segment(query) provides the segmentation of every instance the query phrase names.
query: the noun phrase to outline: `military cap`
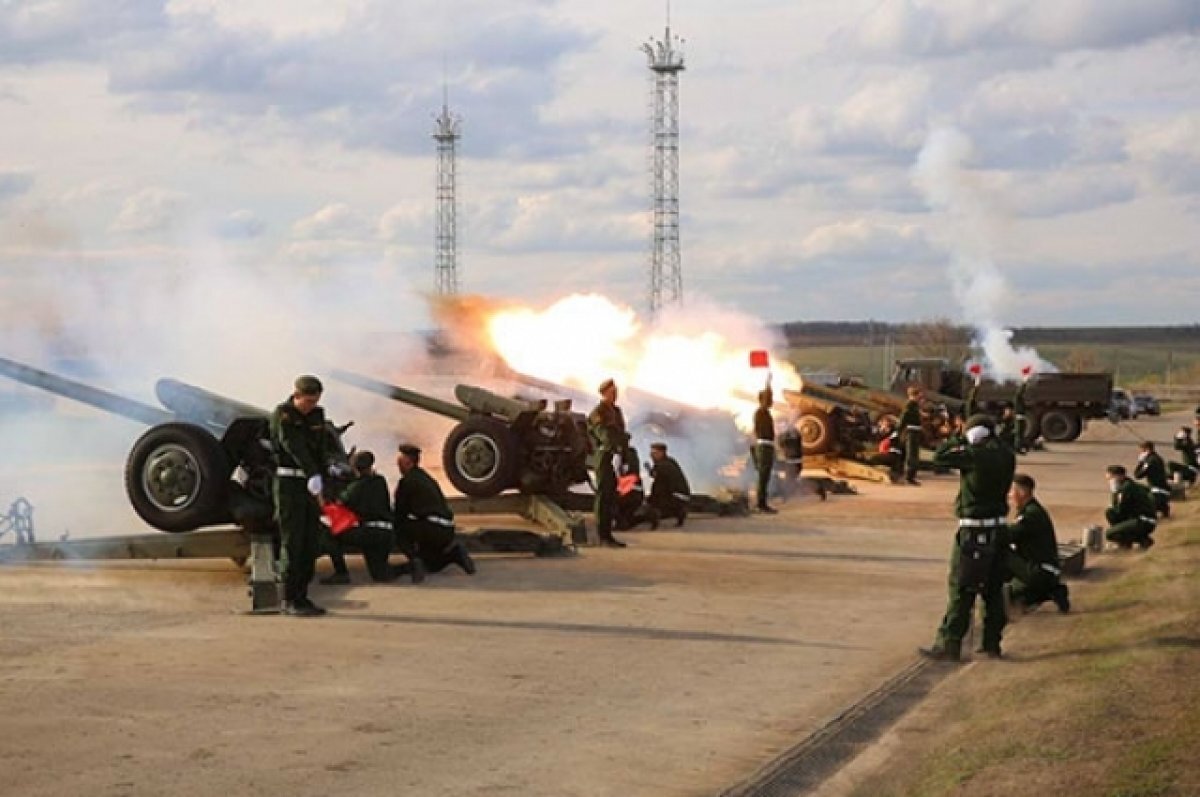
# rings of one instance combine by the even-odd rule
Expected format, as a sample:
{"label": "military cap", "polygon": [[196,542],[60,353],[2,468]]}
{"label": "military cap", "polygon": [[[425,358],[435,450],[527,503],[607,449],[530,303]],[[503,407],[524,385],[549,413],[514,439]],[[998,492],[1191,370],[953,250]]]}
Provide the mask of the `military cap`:
{"label": "military cap", "polygon": [[415,445],[408,443],[403,443],[398,446],[398,452],[404,454],[407,456],[414,459],[418,459],[421,453],[421,449]]}
{"label": "military cap", "polygon": [[356,453],[352,461],[352,465],[355,470],[364,471],[373,467],[375,463],[375,457],[373,453],[369,451],[361,451]]}
{"label": "military cap", "polygon": [[668,450],[667,444],[663,442],[655,442],[650,445],[650,450],[659,450],[665,452]]}
{"label": "military cap", "polygon": [[296,378],[294,385],[295,391],[300,395],[311,396],[323,393],[323,386],[320,380],[316,376],[310,375],[303,375]]}
{"label": "military cap", "polygon": [[994,421],[991,416],[981,413],[976,413],[968,418],[965,423],[965,428],[983,427],[993,431],[994,428]]}
{"label": "military cap", "polygon": [[1127,476],[1127,472],[1124,466],[1120,465],[1111,465],[1106,468],[1106,473],[1113,476],[1123,477]]}
{"label": "military cap", "polygon": [[612,378],[608,378],[601,383],[598,388],[598,393],[603,394],[609,389],[615,387],[615,383]]}

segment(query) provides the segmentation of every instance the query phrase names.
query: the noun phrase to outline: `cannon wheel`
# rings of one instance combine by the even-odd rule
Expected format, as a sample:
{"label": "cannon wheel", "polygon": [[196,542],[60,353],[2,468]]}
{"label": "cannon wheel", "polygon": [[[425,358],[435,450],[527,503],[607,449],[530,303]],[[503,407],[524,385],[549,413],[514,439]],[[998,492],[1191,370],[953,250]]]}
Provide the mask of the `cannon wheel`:
{"label": "cannon wheel", "polygon": [[125,480],[127,494],[136,513],[151,526],[167,532],[186,532],[227,519],[229,467],[227,458],[216,439],[204,429],[190,424],[171,422],[152,427],[134,445],[126,461]]}
{"label": "cannon wheel", "polygon": [[832,447],[832,423],[829,414],[820,409],[809,409],[797,420],[795,426],[801,437],[804,454],[813,455],[825,453]]}
{"label": "cannon wheel", "polygon": [[471,416],[454,427],[446,439],[443,450],[443,466],[447,476],[455,488],[465,495],[479,498],[493,496],[514,485],[517,474],[518,445],[509,428],[502,423],[489,417]]}
{"label": "cannon wheel", "polygon": [[1045,413],[1042,417],[1040,426],[1042,435],[1048,442],[1068,442],[1078,438],[1082,430],[1082,420],[1078,414],[1067,411],[1052,410]]}

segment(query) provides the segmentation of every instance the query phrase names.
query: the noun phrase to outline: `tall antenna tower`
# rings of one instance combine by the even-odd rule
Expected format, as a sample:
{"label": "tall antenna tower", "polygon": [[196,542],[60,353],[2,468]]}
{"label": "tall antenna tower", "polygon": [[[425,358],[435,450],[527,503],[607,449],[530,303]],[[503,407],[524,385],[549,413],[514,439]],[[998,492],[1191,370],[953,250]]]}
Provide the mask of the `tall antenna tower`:
{"label": "tall antenna tower", "polygon": [[435,129],[432,136],[437,143],[437,158],[435,288],[436,295],[457,295],[459,288],[457,237],[457,214],[456,169],[457,141],[461,138],[461,118],[451,113],[448,104],[448,89],[443,85],[443,104],[440,114],[435,117]]}
{"label": "tall antenna tower", "polygon": [[668,1],[665,34],[662,40],[650,40],[641,47],[648,57],[652,78],[652,89],[650,101],[650,169],[652,196],[652,240],[650,257],[649,308],[652,315],[656,313],[667,303],[682,303],[683,295],[679,225],[679,73],[684,71],[683,40],[672,36],[670,24],[670,6]]}

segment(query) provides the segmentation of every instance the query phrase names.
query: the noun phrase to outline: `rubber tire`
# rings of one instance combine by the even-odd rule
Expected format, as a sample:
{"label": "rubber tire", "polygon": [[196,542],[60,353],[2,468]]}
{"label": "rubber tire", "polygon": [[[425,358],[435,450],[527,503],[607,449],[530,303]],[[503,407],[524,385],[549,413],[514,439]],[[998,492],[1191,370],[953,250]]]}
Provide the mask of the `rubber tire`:
{"label": "rubber tire", "polygon": [[[136,441],[126,460],[125,475],[126,492],[134,510],[146,523],[159,530],[171,533],[189,532],[201,527],[230,521],[228,483],[232,470],[227,457],[216,438],[203,428],[188,423],[168,422],[151,428]],[[199,478],[198,487],[186,504],[176,509],[165,509],[152,501],[145,491],[143,473],[148,457],[165,446],[175,446],[184,450],[194,461]]]}
{"label": "rubber tire", "polygon": [[833,437],[832,422],[829,414],[822,410],[816,409],[807,409],[796,422],[795,427],[801,436],[803,451],[805,455],[820,455],[828,452],[833,447]]}
{"label": "rubber tire", "polygon": [[[492,497],[517,484],[519,447],[511,430],[501,422],[485,416],[470,416],[452,429],[445,441],[443,449],[443,468],[452,485],[464,495],[479,498]],[[457,454],[460,447],[468,438],[481,437],[489,441],[498,460],[492,472],[485,478],[475,478],[467,476],[459,468]]]}
{"label": "rubber tire", "polygon": [[1040,427],[1042,436],[1049,442],[1068,442],[1077,438],[1082,433],[1082,420],[1078,414],[1067,411],[1057,410],[1050,410],[1042,415]]}

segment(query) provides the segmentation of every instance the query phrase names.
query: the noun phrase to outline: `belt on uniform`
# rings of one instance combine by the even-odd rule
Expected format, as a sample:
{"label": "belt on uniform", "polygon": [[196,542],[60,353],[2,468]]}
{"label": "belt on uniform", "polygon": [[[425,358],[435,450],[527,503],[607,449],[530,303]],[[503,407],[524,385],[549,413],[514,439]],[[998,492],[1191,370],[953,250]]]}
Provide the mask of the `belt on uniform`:
{"label": "belt on uniform", "polygon": [[905,427],[907,431],[920,431],[924,428],[919,425],[909,425]]}
{"label": "belt on uniform", "polygon": [[372,520],[370,521],[366,521],[360,525],[367,527],[385,529],[391,530],[393,526],[392,522],[381,520]]}
{"label": "belt on uniform", "polygon": [[1005,518],[1002,517],[998,518],[989,518],[983,519],[965,518],[959,519],[959,527],[982,528],[989,528],[1003,526],[1006,522]]}
{"label": "belt on uniform", "polygon": [[1040,568],[1049,573],[1053,575],[1058,576],[1061,574],[1061,570],[1057,567],[1047,563],[1040,563]]}
{"label": "belt on uniform", "polygon": [[1152,493],[1164,494],[1170,496],[1170,490],[1164,488],[1156,487],[1152,487],[1151,490]]}
{"label": "belt on uniform", "polygon": [[447,527],[454,527],[453,521],[448,519],[437,516],[426,516],[423,519],[411,514],[407,516],[409,520],[422,520]]}
{"label": "belt on uniform", "polygon": [[303,470],[296,468],[278,467],[276,470],[276,475],[280,477],[301,478],[308,478]]}
{"label": "belt on uniform", "polygon": [[762,439],[757,439],[754,443],[757,445],[775,446],[775,441]]}
{"label": "belt on uniform", "polygon": [[685,501],[689,501],[691,496],[689,494],[679,493],[673,493],[672,496],[678,500]]}
{"label": "belt on uniform", "polygon": [[1139,516],[1139,520],[1149,523],[1152,525],[1157,525],[1157,519],[1152,517],[1143,516]]}

